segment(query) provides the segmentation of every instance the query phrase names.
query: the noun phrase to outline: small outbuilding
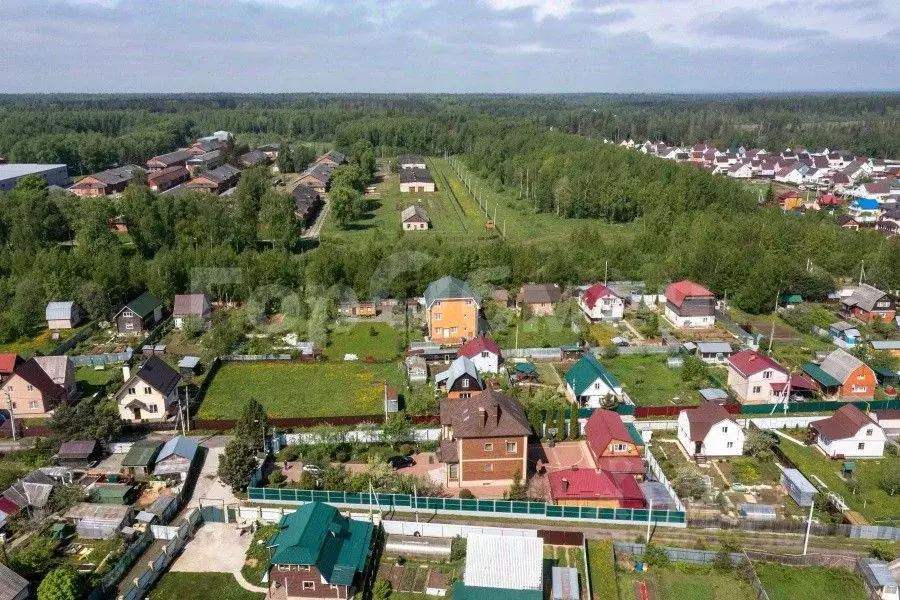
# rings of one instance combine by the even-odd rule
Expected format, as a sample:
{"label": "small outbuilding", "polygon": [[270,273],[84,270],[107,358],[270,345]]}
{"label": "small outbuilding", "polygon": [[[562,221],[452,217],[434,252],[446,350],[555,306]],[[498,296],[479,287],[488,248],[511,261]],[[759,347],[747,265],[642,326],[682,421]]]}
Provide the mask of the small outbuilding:
{"label": "small outbuilding", "polygon": [[29,581],[5,565],[0,564],[0,600],[27,600],[31,597]]}
{"label": "small outbuilding", "polygon": [[72,329],[80,322],[81,318],[79,309],[75,302],[71,301],[52,301],[47,304],[45,310],[45,315],[48,329],[53,330],[57,330]]}
{"label": "small outbuilding", "polygon": [[154,474],[158,476],[175,476],[180,477],[181,481],[185,481],[193,463],[197,456],[199,445],[195,440],[184,436],[180,436],[167,441],[162,447],[156,460]]}
{"label": "small outbuilding", "polygon": [[429,229],[429,219],[427,213],[423,207],[417,206],[410,206],[401,211],[401,224],[404,231],[425,230]]}
{"label": "small outbuilding", "polygon": [[163,445],[162,442],[147,439],[134,442],[121,463],[122,471],[138,479],[146,478],[152,472],[155,460]]}
{"label": "small outbuilding", "polygon": [[91,502],[100,504],[123,505],[131,504],[136,498],[136,490],[133,485],[125,484],[104,483],[96,485],[90,492],[90,498]]}
{"label": "small outbuilding", "polygon": [[424,357],[420,355],[411,355],[406,357],[405,362],[407,370],[407,374],[408,378],[411,383],[424,383],[427,379],[427,370],[426,361]]}
{"label": "small outbuilding", "polygon": [[61,466],[86,468],[95,465],[102,455],[102,450],[101,446],[97,440],[71,440],[61,444],[60,449],[56,457],[56,463]]}
{"label": "small outbuilding", "polygon": [[552,600],[580,600],[580,594],[578,572],[576,568],[571,568],[554,566],[552,569]]}
{"label": "small outbuilding", "polygon": [[786,468],[782,470],[781,480],[781,484],[793,499],[802,507],[808,507],[813,503],[815,495],[818,491],[812,483],[808,481],[799,470],[792,468]]}
{"label": "small outbuilding", "polygon": [[64,518],[74,521],[78,537],[86,539],[109,539],[115,536],[118,531],[130,521],[133,511],[130,506],[81,502],[72,507],[64,514]]}

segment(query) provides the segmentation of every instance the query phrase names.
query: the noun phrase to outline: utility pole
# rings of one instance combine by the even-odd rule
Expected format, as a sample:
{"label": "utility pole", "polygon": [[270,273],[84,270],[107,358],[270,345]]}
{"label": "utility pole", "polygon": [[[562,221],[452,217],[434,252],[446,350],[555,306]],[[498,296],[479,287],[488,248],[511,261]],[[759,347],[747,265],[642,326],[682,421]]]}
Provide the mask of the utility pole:
{"label": "utility pole", "polygon": [[812,521],[813,515],[814,503],[814,499],[810,506],[810,511],[807,524],[804,543],[803,555],[807,555],[808,550],[808,546]]}
{"label": "utility pole", "polygon": [[779,301],[780,289],[776,294],[775,302],[775,306],[770,335],[768,345],[768,349],[767,354],[771,354],[773,341],[775,330],[775,320],[777,317],[778,299]]}
{"label": "utility pole", "polygon": [[651,518],[653,507],[653,502],[652,497],[649,501],[649,505],[647,523],[647,532],[645,540],[645,544],[650,544],[651,527],[652,523],[652,518]]}
{"label": "utility pole", "polygon": [[864,261],[861,261],[860,276],[858,285],[861,286],[863,282],[864,278]]}
{"label": "utility pole", "polygon": [[5,395],[6,393],[7,402],[10,416],[12,439],[15,443],[16,439],[16,432],[14,416],[13,411],[13,404],[11,398],[10,390],[6,390]]}
{"label": "utility pole", "polygon": [[605,267],[604,282],[604,286],[606,286],[608,282],[608,261],[609,260],[605,261]]}

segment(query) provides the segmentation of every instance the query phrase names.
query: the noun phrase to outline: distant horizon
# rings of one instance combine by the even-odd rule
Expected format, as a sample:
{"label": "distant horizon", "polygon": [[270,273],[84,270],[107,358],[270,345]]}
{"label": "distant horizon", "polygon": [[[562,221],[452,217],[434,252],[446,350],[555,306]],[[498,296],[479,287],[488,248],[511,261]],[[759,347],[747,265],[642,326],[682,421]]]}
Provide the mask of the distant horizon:
{"label": "distant horizon", "polygon": [[511,94],[604,93],[617,94],[860,93],[879,89],[892,80],[890,65],[900,65],[900,3],[895,0],[811,0],[807,2],[726,0],[523,0],[247,0],[161,2],[153,0],[6,0],[0,3],[0,57],[0,92],[13,94],[94,93],[297,93],[298,88],[332,93]]}

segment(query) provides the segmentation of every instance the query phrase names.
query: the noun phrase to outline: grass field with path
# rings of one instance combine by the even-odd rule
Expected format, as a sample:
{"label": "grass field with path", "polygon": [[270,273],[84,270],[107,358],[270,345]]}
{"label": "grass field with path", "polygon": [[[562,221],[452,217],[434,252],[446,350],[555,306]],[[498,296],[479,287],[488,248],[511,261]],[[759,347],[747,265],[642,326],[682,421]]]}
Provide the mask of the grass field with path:
{"label": "grass field with path", "polygon": [[699,405],[699,394],[681,379],[681,369],[669,369],[666,362],[667,355],[654,354],[652,355],[622,355],[610,358],[601,358],[600,362],[621,381],[624,389],[638,406],[663,406],[672,404],[671,400],[676,397],[680,398],[679,405]]}
{"label": "grass field with path", "polygon": [[817,477],[828,486],[828,490],[839,494],[851,509],[858,512],[871,522],[884,525],[900,525],[900,494],[889,495],[878,486],[882,473],[891,466],[900,462],[900,458],[887,456],[881,459],[854,459],[856,473],[862,485],[858,494],[851,494],[845,482],[840,476],[842,461],[828,459],[814,446],[800,446],[782,439],[779,447],[789,459],[794,462],[809,480],[820,489],[821,485],[813,476]]}
{"label": "grass field with path", "polygon": [[370,356],[375,360],[391,360],[397,358],[400,354],[399,344],[403,333],[382,322],[372,321],[339,326],[331,332],[329,344],[324,351],[325,356],[331,360],[343,360],[344,354],[355,354],[362,359]]}
{"label": "grass field with path", "polygon": [[861,579],[854,574],[844,570],[819,567],[802,567],[788,566],[770,563],[756,563],[755,568],[761,583],[767,592],[770,600],[823,600],[828,597],[843,600],[866,600],[865,587]]}
{"label": "grass field with path", "polygon": [[666,568],[654,567],[642,574],[619,571],[618,578],[619,598],[635,598],[634,587],[635,582],[644,582],[652,591],[650,597],[659,600],[752,600],[756,597],[749,584],[737,572],[721,572],[708,565],[692,565],[684,563],[674,563]]}
{"label": "grass field with path", "polygon": [[234,419],[239,417],[245,402],[252,397],[262,403],[270,417],[312,417],[358,415],[380,415],[383,411],[383,386],[385,382],[396,387],[402,386],[405,374],[399,363],[366,364],[358,361],[350,362],[326,362],[308,363],[282,362],[226,363],[221,366],[207,389],[198,414],[200,419]]}
{"label": "grass field with path", "polygon": [[230,573],[204,573],[166,572],[147,596],[153,600],[183,600],[189,598],[193,600],[262,600],[266,595],[251,592],[244,590]]}

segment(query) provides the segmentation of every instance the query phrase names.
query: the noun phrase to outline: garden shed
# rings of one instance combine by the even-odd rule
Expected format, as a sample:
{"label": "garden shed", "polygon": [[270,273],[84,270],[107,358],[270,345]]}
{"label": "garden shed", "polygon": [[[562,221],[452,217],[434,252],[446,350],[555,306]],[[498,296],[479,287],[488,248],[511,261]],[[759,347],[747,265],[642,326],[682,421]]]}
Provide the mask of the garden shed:
{"label": "garden shed", "polygon": [[125,484],[109,484],[97,484],[90,492],[90,498],[91,502],[102,504],[123,505],[130,504],[134,501],[136,489],[131,485]]}
{"label": "garden shed", "polygon": [[122,462],[122,470],[139,479],[146,477],[151,473],[155,460],[164,443],[151,440],[139,440],[132,445]]}
{"label": "garden shed", "polygon": [[78,537],[89,539],[110,539],[130,520],[133,510],[130,506],[89,503],[83,502],[72,507],[64,514],[65,518],[72,520],[75,524]]}
{"label": "garden shed", "polygon": [[781,483],[790,496],[802,507],[807,507],[811,505],[818,490],[810,481],[806,479],[802,473],[798,470],[793,468],[787,468],[782,470]]}
{"label": "garden shed", "polygon": [[59,451],[56,457],[57,464],[72,467],[86,467],[91,466],[97,462],[102,456],[102,448],[97,440],[71,440],[61,444]]}
{"label": "garden shed", "polygon": [[747,503],[738,504],[738,511],[741,516],[747,519],[754,520],[776,520],[776,514],[775,507],[771,505]]}
{"label": "garden shed", "polygon": [[157,457],[154,474],[158,476],[178,476],[184,482],[198,452],[198,443],[191,438],[180,436],[168,441],[164,444]]}

